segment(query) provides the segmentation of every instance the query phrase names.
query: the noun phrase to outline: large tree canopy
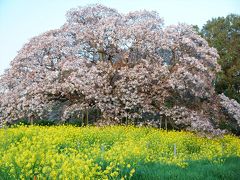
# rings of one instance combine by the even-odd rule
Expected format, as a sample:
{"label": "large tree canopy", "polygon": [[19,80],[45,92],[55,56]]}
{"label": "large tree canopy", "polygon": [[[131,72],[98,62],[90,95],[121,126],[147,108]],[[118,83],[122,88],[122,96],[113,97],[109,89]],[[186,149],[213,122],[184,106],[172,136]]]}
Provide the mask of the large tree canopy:
{"label": "large tree canopy", "polygon": [[240,16],[238,15],[231,14],[225,17],[214,18],[206,23],[202,28],[201,33],[205,39],[209,42],[209,44],[217,49],[220,56],[218,61],[222,68],[222,71],[218,73],[217,77],[216,86],[216,91],[219,93],[223,93],[227,96],[236,100],[240,103],[240,44]]}
{"label": "large tree canopy", "polygon": [[[51,118],[53,113],[57,114],[57,118],[64,120],[78,116],[87,109],[99,109],[102,115],[101,119],[113,121],[117,123],[124,119],[133,119],[141,118],[143,113],[161,114],[162,118],[167,118],[174,127],[205,131],[216,132],[223,122],[227,124],[231,121],[235,130],[239,124],[239,104],[222,95],[218,97],[214,89],[215,74],[221,69],[217,62],[218,55],[216,49],[210,47],[206,41],[194,32],[191,26],[184,24],[173,25],[163,28],[163,21],[156,12],[142,11],[133,12],[128,14],[120,14],[116,10],[99,5],[94,5],[70,10],[67,14],[67,21],[60,29],[52,30],[31,39],[19,52],[11,64],[11,68],[1,77],[1,89],[0,110],[2,118],[9,122],[23,118]],[[226,117],[230,121],[225,121]]]}

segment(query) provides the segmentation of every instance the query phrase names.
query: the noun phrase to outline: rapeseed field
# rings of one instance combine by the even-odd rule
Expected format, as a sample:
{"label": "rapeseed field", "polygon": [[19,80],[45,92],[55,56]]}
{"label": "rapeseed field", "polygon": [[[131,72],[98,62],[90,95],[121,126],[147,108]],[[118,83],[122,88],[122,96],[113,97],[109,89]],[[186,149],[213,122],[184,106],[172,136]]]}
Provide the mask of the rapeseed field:
{"label": "rapeseed field", "polygon": [[240,157],[240,138],[232,135],[226,135],[221,137],[207,138],[190,132],[180,131],[168,131],[145,127],[121,126],[97,127],[90,126],[84,127],[77,127],[68,125],[54,126],[27,126],[21,125],[14,127],[0,129],[0,179],[83,179],[131,179],[135,177],[138,170],[143,164],[163,164],[181,169],[188,168],[190,162],[197,161],[206,161],[210,164],[217,166],[223,164],[228,157]]}

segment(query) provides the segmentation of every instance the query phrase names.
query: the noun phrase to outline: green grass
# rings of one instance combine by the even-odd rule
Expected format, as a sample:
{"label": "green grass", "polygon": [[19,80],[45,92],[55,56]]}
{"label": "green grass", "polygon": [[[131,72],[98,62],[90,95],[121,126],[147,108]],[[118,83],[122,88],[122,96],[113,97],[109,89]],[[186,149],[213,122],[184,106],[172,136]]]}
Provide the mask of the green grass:
{"label": "green grass", "polygon": [[171,165],[156,163],[147,163],[139,164],[134,175],[131,179],[138,180],[166,179],[173,180],[173,179],[182,180],[194,180],[216,180],[220,179],[227,180],[236,180],[240,179],[240,157],[227,157],[229,158],[224,158],[225,160],[223,163],[219,164],[213,163],[207,160],[194,161],[190,161],[188,167],[184,168],[175,165]]}

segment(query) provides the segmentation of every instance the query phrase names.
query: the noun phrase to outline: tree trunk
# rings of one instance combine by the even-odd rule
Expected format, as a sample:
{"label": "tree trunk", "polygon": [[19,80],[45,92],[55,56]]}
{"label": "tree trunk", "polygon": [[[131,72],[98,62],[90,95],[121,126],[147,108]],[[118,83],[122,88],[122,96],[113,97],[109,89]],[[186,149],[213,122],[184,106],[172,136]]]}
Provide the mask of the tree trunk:
{"label": "tree trunk", "polygon": [[167,116],[165,119],[165,129],[167,132]]}
{"label": "tree trunk", "polygon": [[86,114],[86,125],[88,125],[88,121],[89,119],[88,118],[89,114],[88,109],[87,107]]}

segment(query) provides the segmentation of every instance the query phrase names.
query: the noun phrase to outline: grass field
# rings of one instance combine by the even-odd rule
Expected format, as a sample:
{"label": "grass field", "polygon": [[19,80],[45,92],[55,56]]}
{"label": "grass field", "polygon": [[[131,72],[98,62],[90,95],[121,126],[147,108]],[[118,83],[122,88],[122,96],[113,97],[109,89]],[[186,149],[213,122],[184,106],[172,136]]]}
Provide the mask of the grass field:
{"label": "grass field", "polygon": [[4,129],[0,129],[0,179],[239,179],[240,175],[240,139],[234,136],[228,135],[216,138],[205,138],[189,132],[183,132],[167,131],[144,127],[138,128],[130,126],[96,127],[53,126],[18,126],[12,128]]}

